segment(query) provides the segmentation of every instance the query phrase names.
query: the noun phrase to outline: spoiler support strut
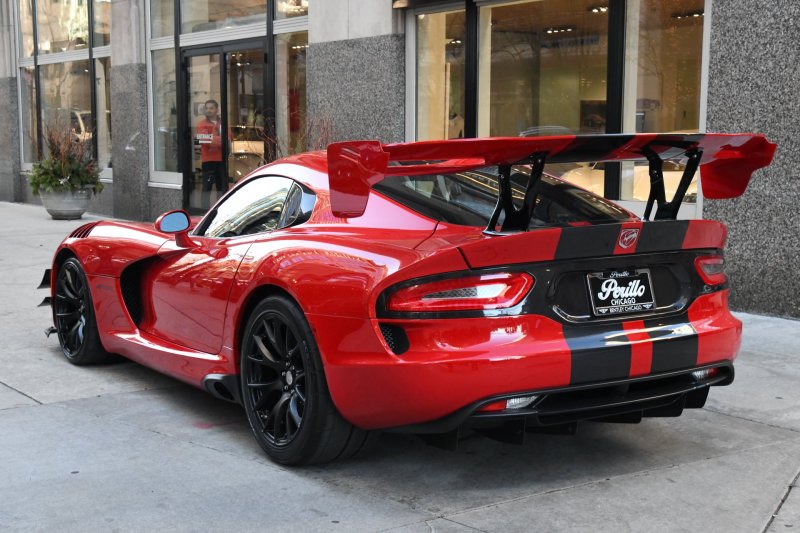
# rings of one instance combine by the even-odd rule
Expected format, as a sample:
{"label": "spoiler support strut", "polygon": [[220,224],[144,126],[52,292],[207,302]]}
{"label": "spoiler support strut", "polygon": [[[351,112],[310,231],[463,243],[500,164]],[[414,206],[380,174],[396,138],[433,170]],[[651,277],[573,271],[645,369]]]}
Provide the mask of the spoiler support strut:
{"label": "spoiler support strut", "polygon": [[499,191],[497,203],[486,229],[485,233],[495,234],[500,215],[504,212],[505,216],[502,227],[500,232],[517,231],[527,231],[535,209],[536,189],[544,170],[546,156],[546,152],[537,152],[516,164],[531,164],[531,173],[526,188],[523,204],[519,210],[514,207],[511,183],[511,173],[512,165],[499,165],[498,187]]}
{"label": "spoiler support strut", "polygon": [[680,206],[701,162],[703,151],[698,149],[691,150],[686,153],[688,159],[682,176],[672,201],[666,201],[663,173],[663,161],[653,150],[645,149],[644,154],[649,164],[650,190],[643,219],[649,222],[654,202],[657,206],[654,220],[676,220]]}

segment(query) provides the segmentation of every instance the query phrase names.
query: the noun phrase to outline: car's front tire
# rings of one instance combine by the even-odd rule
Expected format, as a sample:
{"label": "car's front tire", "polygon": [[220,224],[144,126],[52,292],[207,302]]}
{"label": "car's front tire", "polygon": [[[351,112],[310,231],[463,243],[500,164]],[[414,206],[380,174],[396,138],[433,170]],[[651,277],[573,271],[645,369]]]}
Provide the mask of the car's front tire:
{"label": "car's front tire", "polygon": [[77,365],[84,365],[101,363],[109,360],[109,355],[102,346],[99,335],[92,298],[87,278],[79,259],[72,257],[65,260],[59,267],[53,301],[53,318],[60,345],[65,358],[71,363]]}
{"label": "car's front tire", "polygon": [[343,419],[334,406],[329,393],[319,352],[311,330],[302,312],[294,302],[282,296],[270,296],[261,301],[252,312],[246,325],[241,343],[240,364],[242,401],[252,430],[258,443],[274,462],[290,465],[321,463],[348,458],[364,450],[374,441],[375,433],[358,429]]}

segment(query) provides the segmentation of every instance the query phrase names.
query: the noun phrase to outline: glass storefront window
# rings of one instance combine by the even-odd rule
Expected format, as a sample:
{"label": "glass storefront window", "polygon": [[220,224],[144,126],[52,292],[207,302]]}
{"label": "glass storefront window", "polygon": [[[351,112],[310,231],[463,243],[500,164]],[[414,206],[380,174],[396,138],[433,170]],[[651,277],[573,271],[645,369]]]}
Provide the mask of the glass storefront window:
{"label": "glass storefront window", "polygon": [[38,53],[43,54],[61,52],[85,48],[88,46],[88,34],[89,26],[87,2],[83,0],[37,0]]}
{"label": "glass storefront window", "polygon": [[19,30],[20,38],[20,52],[23,57],[29,57],[33,55],[34,51],[33,28],[33,19],[32,0],[19,0],[19,12],[20,26]]}
{"label": "glass storefront window", "polygon": [[[701,54],[703,38],[704,0],[629,0],[627,8],[629,38],[626,51],[626,87],[623,123],[623,130],[648,133],[663,132],[697,132],[700,124]],[[649,189],[648,165],[628,165],[622,166],[621,199],[646,201]],[[664,169],[667,200],[671,199],[682,175],[683,164],[668,161]],[[696,179],[687,192],[686,201],[695,201],[697,193]]]}
{"label": "glass storefront window", "polygon": [[176,78],[175,63],[175,51],[171,49],[152,51],[153,126],[154,152],[154,169],[160,171],[177,172],[179,156],[177,133]]}
{"label": "glass storefront window", "polygon": [[306,111],[306,56],[308,44],[308,32],[298,32],[280,35],[275,38],[276,62],[276,135],[278,157],[309,150],[323,148],[316,145],[326,136],[325,131],[327,125],[320,123],[315,125],[314,120],[322,120],[322,116],[307,120]]}
{"label": "glass storefront window", "polygon": [[280,20],[295,17],[304,16],[308,16],[308,0],[277,0],[275,8],[275,19]]}
{"label": "glass storefront window", "polygon": [[180,4],[181,22],[181,33],[188,33],[235,27],[243,25],[266,22],[267,0],[181,0]]}
{"label": "glass storefront window", "polygon": [[464,98],[465,30],[465,11],[455,11],[430,14],[421,14],[417,16],[417,109],[416,136],[418,140],[457,138],[464,137],[465,102]]}
{"label": "glass storefront window", "polygon": [[111,45],[110,37],[111,29],[111,0],[94,0],[93,9],[93,46],[97,47]]}
{"label": "glass storefront window", "polygon": [[175,22],[174,15],[174,0],[150,0],[150,13],[151,37],[155,38],[173,35]]}
{"label": "glass storefront window", "polygon": [[20,95],[22,126],[23,163],[31,163],[38,160],[37,154],[38,132],[36,114],[35,72],[33,67],[20,68],[21,91]]}
{"label": "glass storefront window", "polygon": [[100,168],[107,168],[112,166],[111,158],[112,148],[111,109],[110,82],[111,62],[111,58],[103,58],[95,60],[95,76],[96,108],[97,120],[95,121],[96,127],[95,135],[97,135],[97,159]]}
{"label": "glass storefront window", "polygon": [[90,142],[94,131],[91,110],[91,97],[89,71],[89,61],[85,60],[46,65],[40,66],[40,79],[42,86],[42,118],[43,128],[59,128],[70,127],[74,141]]}
{"label": "glass storefront window", "polygon": [[594,0],[542,0],[481,8],[479,27],[479,99],[478,126],[479,136],[533,136],[558,134],[605,133],[608,38],[608,11],[592,10],[598,3]]}

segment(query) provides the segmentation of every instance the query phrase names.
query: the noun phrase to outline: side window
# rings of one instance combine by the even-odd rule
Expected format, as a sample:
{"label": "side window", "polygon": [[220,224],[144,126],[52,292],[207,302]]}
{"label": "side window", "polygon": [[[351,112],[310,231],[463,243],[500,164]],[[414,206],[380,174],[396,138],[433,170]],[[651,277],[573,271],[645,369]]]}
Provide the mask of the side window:
{"label": "side window", "polygon": [[212,237],[230,237],[267,232],[277,228],[286,202],[294,183],[291,179],[275,176],[262,176],[249,181],[240,187],[211,213],[207,220],[198,229],[197,234]]}

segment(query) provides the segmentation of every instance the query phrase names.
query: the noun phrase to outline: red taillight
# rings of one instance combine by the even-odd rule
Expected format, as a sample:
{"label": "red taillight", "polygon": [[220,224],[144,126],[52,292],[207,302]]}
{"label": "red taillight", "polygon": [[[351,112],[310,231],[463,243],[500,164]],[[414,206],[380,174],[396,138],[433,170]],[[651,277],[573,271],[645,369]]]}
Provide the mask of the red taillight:
{"label": "red taillight", "polygon": [[716,255],[700,256],[695,259],[696,270],[707,285],[719,285],[727,281],[727,277],[724,271],[724,257]]}
{"label": "red taillight", "polygon": [[526,273],[497,273],[428,282],[412,285],[398,290],[389,297],[387,307],[390,312],[423,312],[488,310],[512,307],[518,304],[526,295],[534,283],[533,277]]}

